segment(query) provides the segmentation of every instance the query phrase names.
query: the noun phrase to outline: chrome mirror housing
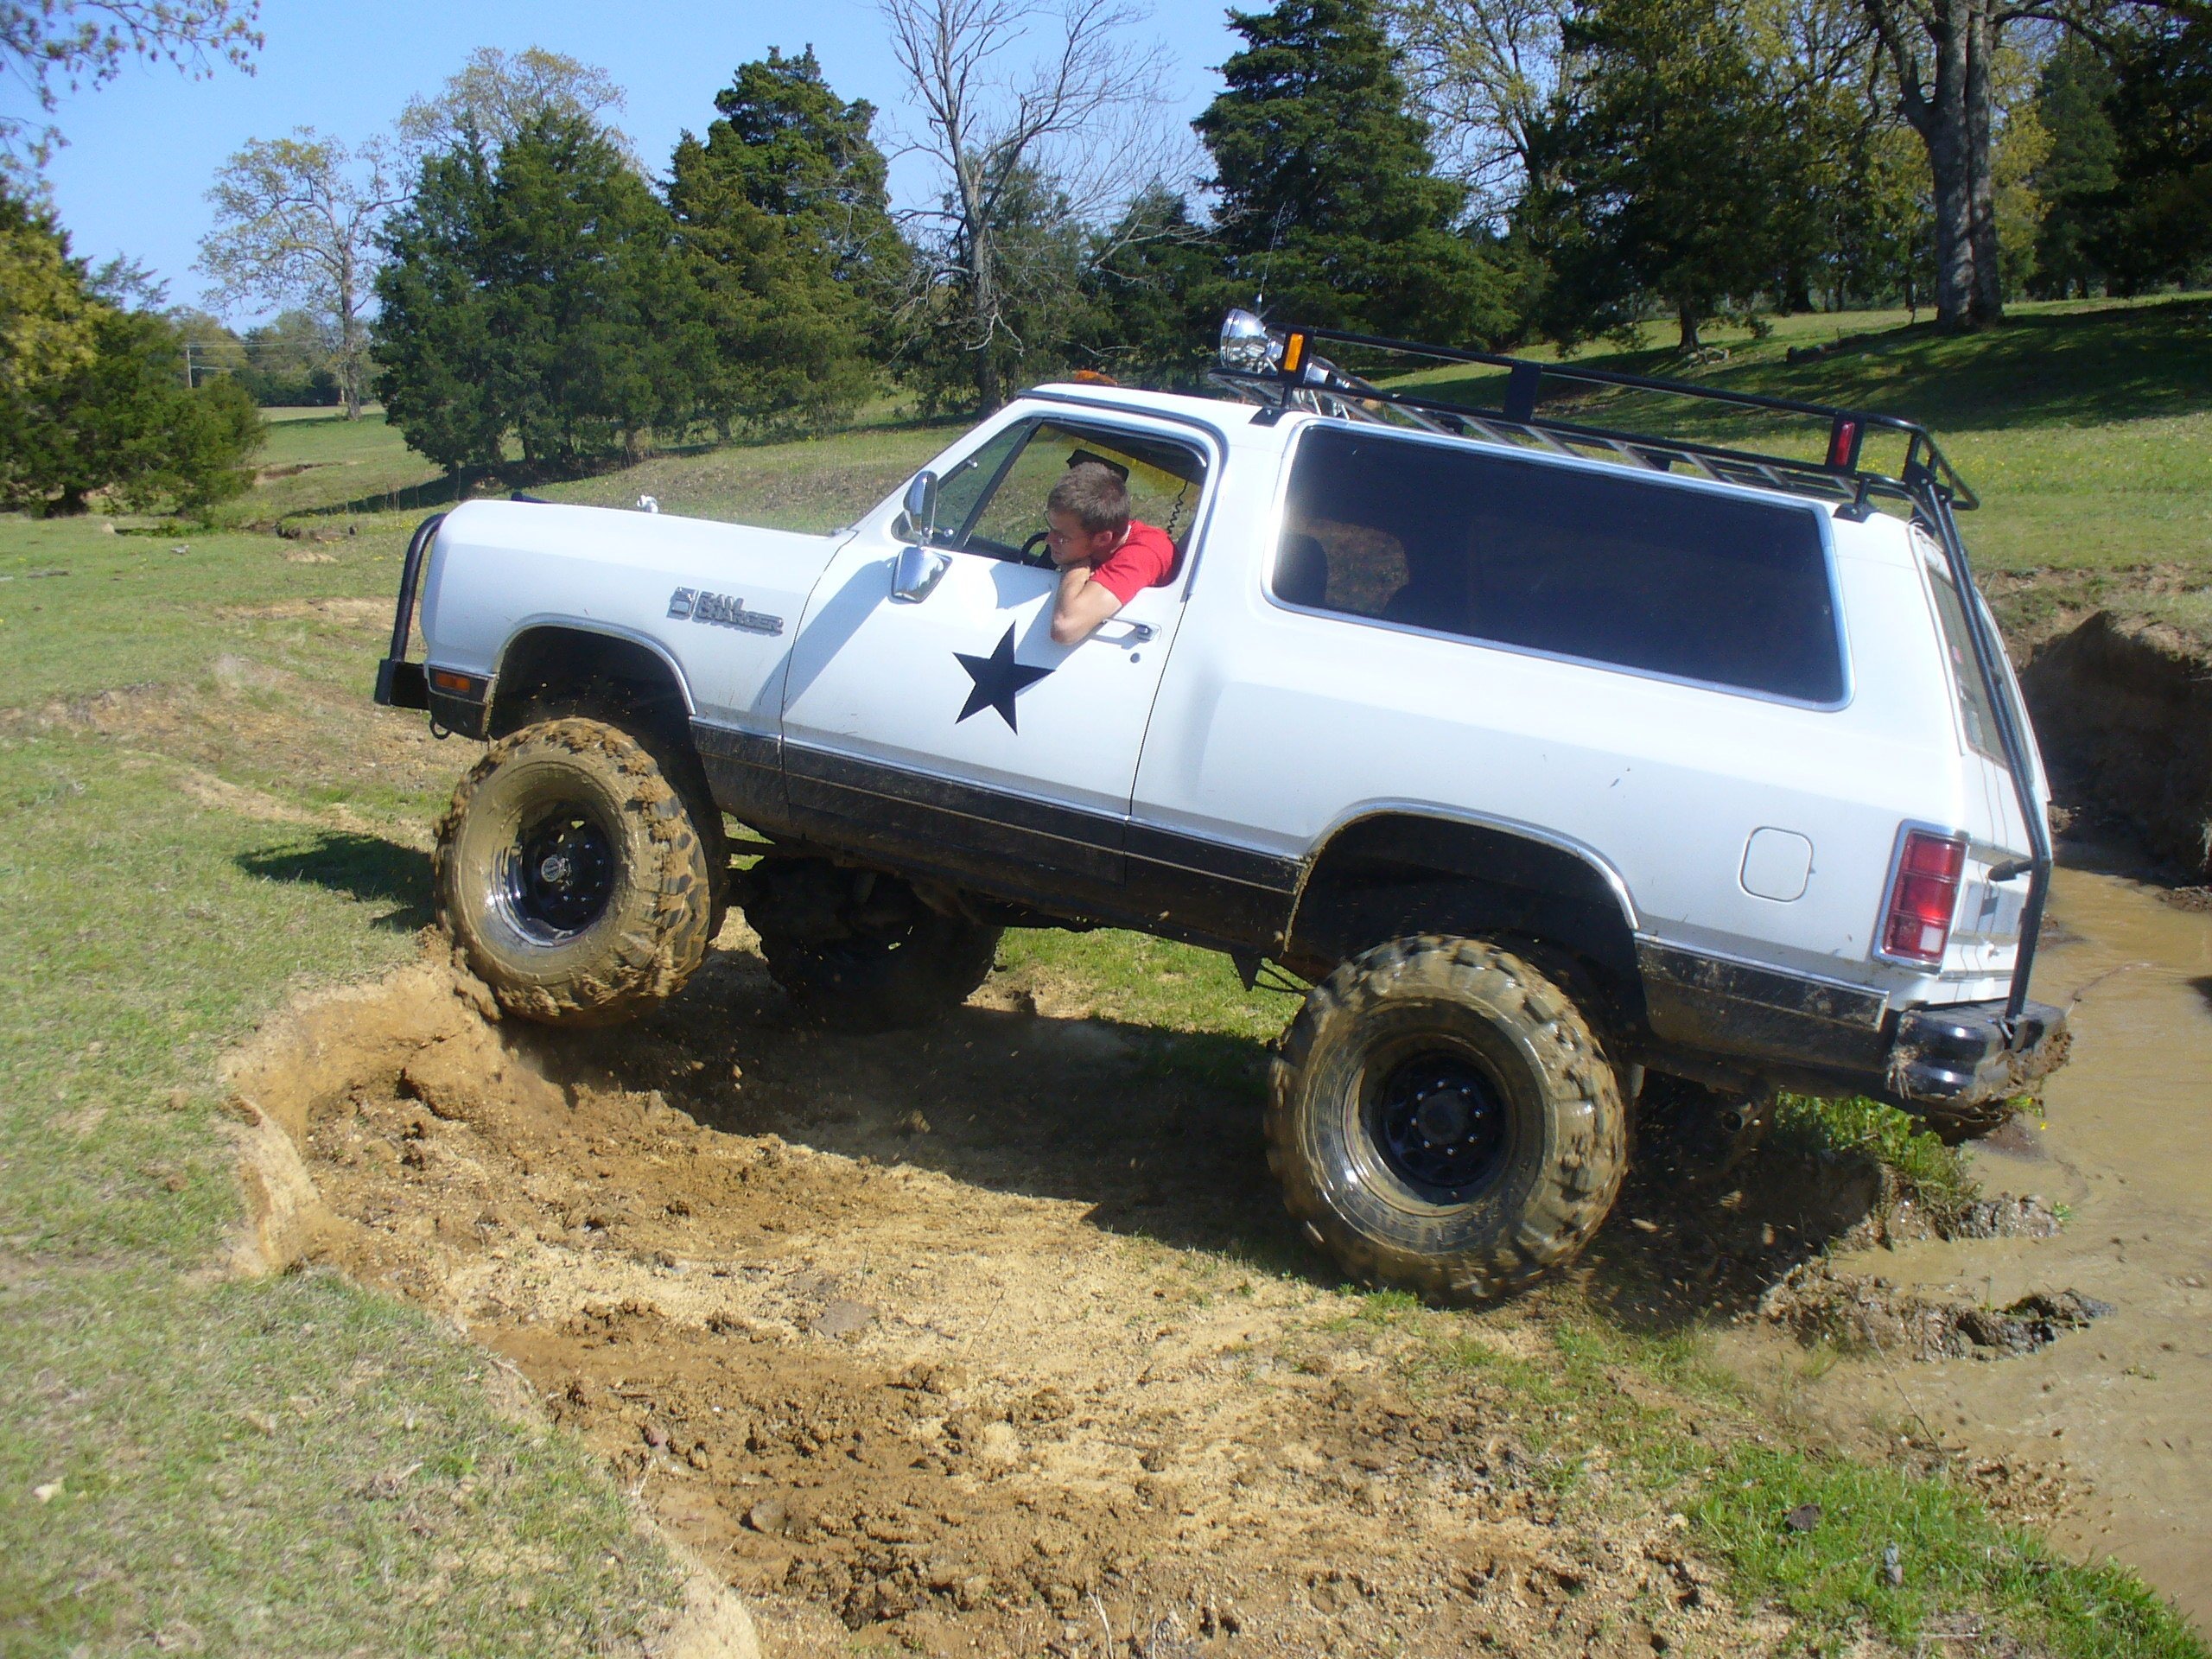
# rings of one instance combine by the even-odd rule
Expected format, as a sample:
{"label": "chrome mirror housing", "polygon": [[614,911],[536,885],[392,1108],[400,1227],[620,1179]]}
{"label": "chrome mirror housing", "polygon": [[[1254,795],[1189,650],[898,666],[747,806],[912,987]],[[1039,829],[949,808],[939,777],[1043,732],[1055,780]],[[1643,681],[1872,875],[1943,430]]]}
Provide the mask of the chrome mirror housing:
{"label": "chrome mirror housing", "polygon": [[916,475],[908,486],[904,501],[904,508],[909,533],[916,542],[926,545],[934,531],[938,495],[938,480],[934,472],[925,469]]}
{"label": "chrome mirror housing", "polygon": [[951,558],[946,552],[912,543],[899,549],[893,576],[891,598],[897,602],[918,603],[928,596],[950,567]]}
{"label": "chrome mirror housing", "polygon": [[1284,347],[1283,337],[1270,330],[1258,316],[1241,308],[1230,310],[1222,325],[1219,338],[1218,360],[1224,368],[1254,372],[1266,372],[1280,365]]}

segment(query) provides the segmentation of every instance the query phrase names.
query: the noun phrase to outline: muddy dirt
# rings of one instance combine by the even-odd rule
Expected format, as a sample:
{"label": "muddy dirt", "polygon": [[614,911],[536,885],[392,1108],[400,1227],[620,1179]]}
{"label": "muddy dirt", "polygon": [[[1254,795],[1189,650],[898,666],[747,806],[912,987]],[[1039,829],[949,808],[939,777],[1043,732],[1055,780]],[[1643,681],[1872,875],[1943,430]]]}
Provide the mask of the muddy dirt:
{"label": "muddy dirt", "polygon": [[2202,648],[2172,631],[2099,612],[2037,646],[2020,675],[2057,796],[2069,804],[2089,804],[2140,839],[2150,851],[2197,880],[2212,872],[2212,665]]}
{"label": "muddy dirt", "polygon": [[[664,1013],[625,1031],[564,1036],[489,1024],[435,963],[315,1007],[272,1032],[235,1070],[238,1113],[306,1155],[297,1179],[260,1159],[261,1255],[328,1263],[448,1314],[524,1376],[551,1413],[601,1452],[669,1529],[754,1603],[769,1654],[844,1650],[856,1631],[941,1653],[1184,1653],[1506,1651],[1586,1654],[1772,1650],[1787,1627],[1728,1605],[1671,1519],[1626,1489],[1606,1495],[1602,1524],[1560,1511],[1556,1479],[1513,1427],[1524,1406],[1475,1372],[1427,1383],[1406,1363],[1414,1338],[1357,1313],[1318,1260],[1288,1274],[1246,1264],[1296,1252],[1265,1171],[1251,1097],[1160,1066],[1158,1033],[1012,1007],[971,1007],[931,1033],[853,1040],[798,1030],[744,941],[728,934],[709,969]],[[1482,1327],[1478,1340],[1511,1352],[1511,1319]]]}
{"label": "muddy dirt", "polygon": [[2204,1420],[2212,1389],[2212,914],[2164,903],[2164,890],[2080,869],[2059,870],[2053,904],[2062,930],[2037,966],[2037,996],[2073,1005],[2074,1058],[2050,1080],[2042,1117],[2019,1120],[1974,1150],[1974,1168],[1988,1188],[2035,1189],[2069,1213],[2056,1236],[1901,1240],[1838,1251],[1825,1271],[1835,1278],[1885,1281],[1878,1303],[1996,1310],[2057,1285],[2110,1306],[2113,1312],[2035,1351],[1994,1364],[1964,1357],[1912,1367],[1882,1351],[1808,1366],[1797,1344],[1748,1327],[1724,1342],[1723,1354],[1772,1384],[1786,1408],[1865,1446],[1882,1439],[1870,1428],[1929,1430],[1964,1448],[1968,1460],[2037,1478],[2054,1473],[2074,1494],[2053,1522],[2056,1542],[2083,1555],[2115,1554],[2212,1628],[2212,1440]]}

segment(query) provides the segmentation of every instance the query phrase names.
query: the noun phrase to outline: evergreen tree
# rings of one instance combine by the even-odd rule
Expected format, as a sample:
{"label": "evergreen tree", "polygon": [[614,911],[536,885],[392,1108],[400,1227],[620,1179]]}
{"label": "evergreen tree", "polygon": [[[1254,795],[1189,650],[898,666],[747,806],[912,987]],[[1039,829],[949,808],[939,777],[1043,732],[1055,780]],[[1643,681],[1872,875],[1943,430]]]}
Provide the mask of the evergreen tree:
{"label": "evergreen tree", "polygon": [[2085,299],[2103,274],[2088,246],[2101,218],[2097,206],[2114,187],[2117,139],[2105,106],[2113,90],[2113,74],[2102,54],[2087,42],[2069,38],[2060,45],[2040,71],[2035,107],[2038,122],[2050,137],[2050,148],[2032,181],[2047,207],[2037,236],[2037,292],[2062,298],[2076,292]]}
{"label": "evergreen tree", "polygon": [[1570,85],[1538,150],[1549,188],[1531,196],[1524,216],[1532,237],[1550,256],[1554,275],[1546,326],[1559,339],[1626,324],[1660,307],[1677,319],[1682,351],[1695,350],[1702,322],[1751,300],[1790,259],[1792,128],[1785,108],[1760,72],[1739,16],[1688,0],[1589,0],[1567,22]]}
{"label": "evergreen tree", "polygon": [[183,336],[173,323],[155,313],[122,310],[100,298],[51,215],[0,188],[0,505],[62,515],[83,512],[98,492],[135,511],[160,505],[194,513],[244,490],[251,478],[244,463],[262,440],[262,422],[248,397],[228,376],[217,375],[196,390],[185,384]]}
{"label": "evergreen tree", "polygon": [[2118,292],[2136,293],[2164,282],[2195,283],[2212,273],[2212,15],[2158,14],[2142,19],[2120,39],[2114,58],[2114,86],[2107,106],[2116,135],[2115,175],[2121,183],[2103,197],[2103,225],[2091,245]]}
{"label": "evergreen tree", "polygon": [[490,159],[472,142],[428,160],[416,195],[390,223],[385,236],[389,261],[377,280],[382,311],[377,353],[388,416],[417,450],[452,469],[498,466],[510,435],[531,469],[564,471],[601,458],[635,456],[648,429],[682,429],[694,416],[696,369],[712,353],[697,287],[670,214],[607,137],[578,117],[552,112],[531,118]]}
{"label": "evergreen tree", "polygon": [[823,81],[811,48],[791,60],[772,48],[767,60],[744,64],[715,101],[720,115],[702,143],[686,131],[675,151],[668,198],[702,290],[717,349],[701,381],[701,411],[726,430],[741,419],[763,427],[797,423],[820,429],[849,415],[878,383],[875,365],[904,266],[904,245],[888,216],[885,160],[869,137],[873,106],[840,101]]}
{"label": "evergreen tree", "polygon": [[1514,331],[1510,285],[1492,251],[1459,229],[1467,200],[1465,188],[1438,175],[1426,127],[1409,108],[1408,92],[1373,0],[1280,0],[1269,12],[1231,12],[1230,25],[1248,43],[1222,67],[1227,86],[1193,124],[1211,154],[1219,199],[1214,231],[1228,258],[1227,292],[1246,305],[1263,296],[1268,310],[1282,318],[1465,345],[1500,339]]}

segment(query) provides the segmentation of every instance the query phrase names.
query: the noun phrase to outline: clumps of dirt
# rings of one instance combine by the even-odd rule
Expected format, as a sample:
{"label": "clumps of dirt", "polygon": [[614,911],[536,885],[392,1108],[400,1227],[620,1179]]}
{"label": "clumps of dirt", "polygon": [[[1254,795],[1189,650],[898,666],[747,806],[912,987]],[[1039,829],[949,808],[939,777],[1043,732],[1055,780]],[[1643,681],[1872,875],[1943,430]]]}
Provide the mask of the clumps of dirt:
{"label": "clumps of dirt", "polygon": [[1989,1359],[2031,1353],[2113,1311],[2110,1305],[2071,1290],[2032,1293],[2000,1309],[1929,1297],[1896,1287],[1883,1278],[1837,1272],[1825,1260],[1803,1263],[1770,1288],[1759,1301],[1760,1316],[1794,1332],[1802,1340],[1823,1340],[1920,1361],[1969,1357]]}
{"label": "clumps of dirt", "polygon": [[[1658,1094],[1638,1122],[1638,1153],[1613,1214],[1590,1252],[1590,1292],[1632,1322],[1685,1322],[1715,1317],[1756,1320],[1768,1316],[1770,1299],[1806,1275],[1825,1275],[1829,1255],[1932,1238],[1947,1240],[2052,1236],[2062,1230],[2062,1218],[2041,1195],[1982,1194],[1970,1184],[1925,1192],[1866,1146],[1824,1144],[1805,1133],[1746,1137],[1730,1103],[1699,1090]],[[1814,1338],[1827,1334],[1817,1320],[1781,1322]]]}
{"label": "clumps of dirt", "polygon": [[1947,1240],[2055,1236],[2063,1227],[2060,1217],[2038,1193],[2018,1197],[2003,1193],[1993,1198],[1978,1198],[1935,1229],[1936,1236]]}
{"label": "clumps of dirt", "polygon": [[[822,1041],[789,1022],[757,959],[726,947],[664,1013],[623,1031],[553,1035],[487,1020],[483,999],[440,963],[302,1012],[235,1070],[240,1102],[299,1148],[316,1225],[291,1224],[266,1248],[335,1266],[456,1319],[528,1379],[548,1411],[594,1446],[671,1534],[763,1608],[768,1652],[841,1649],[858,1630],[927,1653],[1505,1651],[1596,1654],[1766,1649],[1783,1622],[1737,1611],[1647,1496],[1601,1478],[1566,1503],[1558,1459],[1605,1458],[1599,1446],[1532,1450],[1510,1370],[1410,1364],[1418,1339],[1323,1284],[1240,1265],[1238,1231],[1280,1222],[1243,1101],[1141,1064],[1153,1033],[971,1007],[931,1034]],[[1510,1323],[1468,1332],[1510,1357]],[[1130,1064],[1097,1065],[1100,1035],[1113,1036]]]}

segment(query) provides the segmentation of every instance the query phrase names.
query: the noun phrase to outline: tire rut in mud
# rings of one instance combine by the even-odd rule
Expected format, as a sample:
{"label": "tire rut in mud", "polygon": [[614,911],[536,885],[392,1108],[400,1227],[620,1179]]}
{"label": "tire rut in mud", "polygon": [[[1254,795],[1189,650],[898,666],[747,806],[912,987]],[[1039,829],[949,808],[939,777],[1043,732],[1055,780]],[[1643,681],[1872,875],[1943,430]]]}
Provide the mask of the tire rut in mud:
{"label": "tire rut in mud", "polygon": [[1417,1387],[1401,1333],[1300,1273],[1249,1269],[1232,1251],[1295,1249],[1260,1166],[1257,1098],[1148,1067],[1145,1032],[973,1007],[930,1036],[826,1040],[791,1027],[755,958],[725,950],[668,1010],[629,1030],[565,1034],[493,1026],[421,969],[396,1001],[361,998],[308,1039],[270,1039],[274,1059],[241,1083],[297,1140],[327,1214],[307,1254],[452,1316],[528,1377],[550,1411],[601,1453],[667,1528],[760,1606],[770,1654],[842,1645],[857,1630],[943,1652],[1309,1650],[1649,1653],[1654,1637],[1710,1650],[1761,1651],[1781,1632],[1730,1607],[1663,1515],[1625,1489],[1572,1509],[1514,1426],[1524,1405],[1479,1370]]}

